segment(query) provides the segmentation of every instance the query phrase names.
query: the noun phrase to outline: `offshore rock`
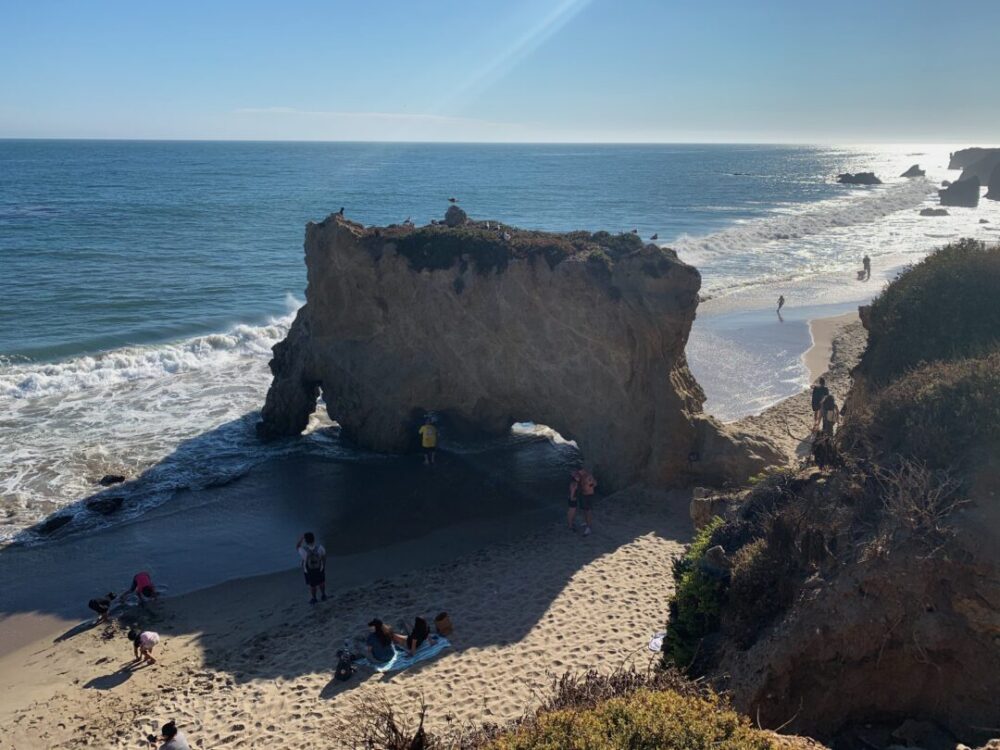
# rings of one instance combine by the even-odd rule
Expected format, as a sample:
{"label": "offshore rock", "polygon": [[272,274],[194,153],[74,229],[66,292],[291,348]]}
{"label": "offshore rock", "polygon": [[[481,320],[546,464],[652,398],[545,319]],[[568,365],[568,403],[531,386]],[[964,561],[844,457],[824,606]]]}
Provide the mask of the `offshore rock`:
{"label": "offshore rock", "polygon": [[872,185],[879,185],[883,182],[872,172],[863,172],[855,174],[847,173],[840,174],[837,179],[838,183],[845,184]]}
{"label": "offshore rock", "polygon": [[904,178],[908,178],[925,177],[925,170],[922,170],[919,166],[919,164],[914,164],[903,173],[900,176]]}
{"label": "offshore rock", "polygon": [[988,184],[988,190],[985,196],[987,199],[994,200],[1000,200],[1000,162],[993,169]]}
{"label": "offshore rock", "polygon": [[1000,162],[1000,148],[971,148],[952,153],[948,169],[963,169],[959,182],[976,176],[982,185],[988,183],[995,168]]}
{"label": "offshore rock", "polygon": [[919,215],[922,216],[948,216],[949,212],[945,209],[941,208],[925,208],[920,210]]}
{"label": "offshore rock", "polygon": [[977,207],[980,196],[980,181],[977,176],[972,178],[959,180],[948,187],[938,191],[941,205],[946,206]]}
{"label": "offshore rock", "polygon": [[442,226],[370,228],[335,215],[306,227],[305,252],[308,280],[306,299],[284,341],[274,346],[273,377],[258,429],[263,438],[302,433],[321,393],[329,415],[341,425],[344,436],[365,448],[396,452],[411,449],[418,420],[427,411],[439,412],[447,426],[504,435],[517,420],[546,424],[577,443],[606,489],[644,480],[668,486],[698,479],[708,484],[743,480],[779,457],[769,444],[742,437],[702,413],[703,393],[687,367],[684,350],[697,307],[700,274],[674,254],[630,235],[582,232],[555,234],[510,229],[502,234],[478,221],[454,229]]}

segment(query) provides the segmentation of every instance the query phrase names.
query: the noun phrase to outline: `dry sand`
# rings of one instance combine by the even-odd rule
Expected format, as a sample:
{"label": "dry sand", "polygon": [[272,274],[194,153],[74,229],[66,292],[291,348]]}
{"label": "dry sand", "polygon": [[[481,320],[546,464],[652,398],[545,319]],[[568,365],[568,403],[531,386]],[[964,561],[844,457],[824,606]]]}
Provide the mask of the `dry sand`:
{"label": "dry sand", "polygon": [[[382,694],[406,714],[414,712],[422,695],[429,705],[431,727],[457,722],[506,720],[520,716],[563,670],[614,669],[629,661],[645,667],[654,656],[645,648],[650,636],[664,626],[671,587],[671,564],[691,532],[685,495],[633,490],[604,499],[596,510],[595,534],[586,538],[555,525],[517,543],[494,547],[448,565],[406,573],[352,591],[336,591],[328,602],[310,608],[299,575],[286,573],[243,580],[156,603],[151,626],[162,634],[157,666],[128,671],[131,648],[119,627],[91,628],[54,643],[50,637],[0,659],[3,686],[0,690],[0,748],[135,747],[144,735],[167,719],[176,718],[196,747],[271,748],[339,747],[348,742],[337,727],[350,719],[360,698]],[[332,681],[334,654],[345,638],[363,634],[367,621],[377,615],[391,623],[418,614],[430,615],[446,609],[455,621],[454,647],[433,660],[388,677],[362,672],[347,684]]]}

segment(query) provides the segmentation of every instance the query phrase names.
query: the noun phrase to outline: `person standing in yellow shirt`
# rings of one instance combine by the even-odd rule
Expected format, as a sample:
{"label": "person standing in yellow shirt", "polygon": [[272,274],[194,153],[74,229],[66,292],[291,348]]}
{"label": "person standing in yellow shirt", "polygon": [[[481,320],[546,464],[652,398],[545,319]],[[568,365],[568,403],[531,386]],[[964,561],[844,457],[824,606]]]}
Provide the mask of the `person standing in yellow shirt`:
{"label": "person standing in yellow shirt", "polygon": [[433,465],[435,462],[435,456],[438,436],[436,426],[432,423],[432,419],[429,414],[425,419],[424,423],[419,429],[425,465]]}

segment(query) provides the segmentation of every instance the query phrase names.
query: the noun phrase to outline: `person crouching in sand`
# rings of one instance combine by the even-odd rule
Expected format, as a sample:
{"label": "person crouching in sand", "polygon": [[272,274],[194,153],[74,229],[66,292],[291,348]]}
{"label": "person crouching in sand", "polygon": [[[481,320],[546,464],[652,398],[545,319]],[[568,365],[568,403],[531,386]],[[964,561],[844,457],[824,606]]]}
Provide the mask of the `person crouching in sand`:
{"label": "person crouching in sand", "polygon": [[160,637],[156,632],[150,631],[144,631],[140,632],[133,628],[129,630],[127,637],[133,643],[134,661],[141,662],[151,665],[155,664],[156,660],[152,654],[154,648],[160,641]]}
{"label": "person crouching in sand", "polygon": [[570,531],[575,531],[575,519],[578,506],[583,511],[585,523],[583,530],[583,536],[591,535],[592,507],[597,481],[587,468],[581,467],[572,473],[569,489],[569,506],[567,516],[568,524]]}
{"label": "person crouching in sand", "polygon": [[108,621],[111,607],[117,596],[114,592],[109,592],[106,596],[98,598],[92,599],[88,602],[88,608],[97,613],[98,617],[96,624],[101,624]]}
{"label": "person crouching in sand", "polygon": [[149,573],[145,571],[143,571],[136,574],[133,578],[130,593],[134,593],[138,600],[139,604],[143,604],[145,599],[152,599],[157,598],[158,594]]}
{"label": "person crouching in sand", "polygon": [[163,725],[161,729],[161,734],[159,738],[154,735],[148,735],[147,740],[150,745],[154,746],[162,739],[164,744],[160,744],[158,750],[191,750],[190,746],[184,734],[177,729],[175,721],[171,721]]}

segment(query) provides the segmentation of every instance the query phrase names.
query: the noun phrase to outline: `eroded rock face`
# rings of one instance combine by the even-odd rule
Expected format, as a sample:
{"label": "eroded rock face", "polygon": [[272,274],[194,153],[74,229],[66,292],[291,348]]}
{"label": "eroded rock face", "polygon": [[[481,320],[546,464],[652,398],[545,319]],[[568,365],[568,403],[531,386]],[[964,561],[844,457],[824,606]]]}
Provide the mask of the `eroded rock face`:
{"label": "eroded rock face", "polygon": [[948,169],[963,169],[959,182],[974,177],[978,178],[981,184],[987,184],[996,166],[1000,164],[1000,148],[980,148],[976,147],[952,153]]}
{"label": "eroded rock face", "polygon": [[[1000,163],[998,163],[993,170],[988,183],[988,190],[985,196],[987,199],[996,200],[1000,200]],[[981,223],[988,223],[987,221],[981,220]]]}
{"label": "eroded rock face", "polygon": [[776,457],[765,443],[748,444],[700,411],[704,396],[687,367],[684,350],[697,305],[700,276],[696,269],[679,261],[674,253],[623,235],[576,233],[564,235],[491,229],[476,221],[454,229],[442,226],[369,229],[335,215],[306,229],[307,300],[284,341],[274,347],[273,380],[263,411],[260,432],[265,437],[300,434],[321,392],[329,413],[356,444],[380,451],[402,451],[412,447],[416,420],[427,410],[441,412],[451,424],[499,434],[508,431],[513,422],[527,420],[549,425],[578,443],[606,488],[643,480],[669,485],[695,477],[706,483],[745,478]]}

